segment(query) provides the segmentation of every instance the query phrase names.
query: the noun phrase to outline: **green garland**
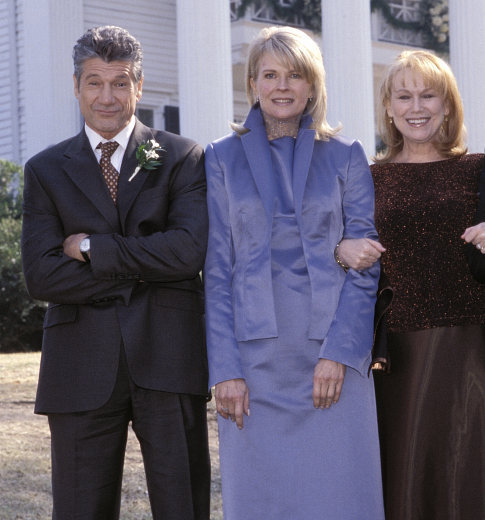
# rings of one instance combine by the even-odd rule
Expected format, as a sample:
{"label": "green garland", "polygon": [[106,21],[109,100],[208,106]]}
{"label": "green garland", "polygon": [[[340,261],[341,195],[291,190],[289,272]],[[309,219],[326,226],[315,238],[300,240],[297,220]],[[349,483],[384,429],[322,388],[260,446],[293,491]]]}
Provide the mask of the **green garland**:
{"label": "green garland", "polygon": [[[393,15],[389,6],[389,0],[371,0],[371,11],[379,10],[383,15],[387,23],[395,28],[409,30],[423,35],[423,39],[426,46],[438,52],[448,52],[449,45],[447,37],[444,42],[439,42],[432,29],[432,16],[429,10],[436,4],[436,0],[426,0],[422,2],[422,20],[413,22],[400,20]],[[306,28],[318,33],[321,32],[321,0],[294,0],[291,6],[282,6],[278,0],[264,0],[267,6],[272,8],[275,16],[283,20],[295,15],[300,16]],[[250,6],[259,3],[258,0],[242,0],[237,12],[237,17],[243,17]]]}
{"label": "green garland", "polygon": [[448,52],[449,45],[448,38],[443,42],[439,42],[432,30],[432,17],[430,10],[436,4],[436,0],[427,0],[423,1],[421,6],[422,16],[422,20],[418,22],[409,22],[398,19],[394,17],[389,6],[389,2],[385,0],[371,0],[371,11],[379,10],[382,14],[389,25],[396,28],[410,30],[416,33],[421,33],[423,36],[424,44],[429,48],[439,52]]}
{"label": "green garland", "polygon": [[416,32],[421,31],[422,27],[422,22],[414,22],[404,21],[394,17],[391,11],[388,0],[371,0],[371,11],[380,10],[384,17],[386,21],[390,25],[395,28],[410,30]]}
{"label": "green garland", "polygon": [[[300,16],[303,22],[305,27],[316,32],[321,32],[321,0],[294,0],[291,6],[282,6],[278,0],[264,0],[268,7],[272,7],[275,16],[283,20],[292,16]],[[250,6],[256,4],[258,0],[242,0],[242,1],[238,8],[237,16],[242,18]]]}

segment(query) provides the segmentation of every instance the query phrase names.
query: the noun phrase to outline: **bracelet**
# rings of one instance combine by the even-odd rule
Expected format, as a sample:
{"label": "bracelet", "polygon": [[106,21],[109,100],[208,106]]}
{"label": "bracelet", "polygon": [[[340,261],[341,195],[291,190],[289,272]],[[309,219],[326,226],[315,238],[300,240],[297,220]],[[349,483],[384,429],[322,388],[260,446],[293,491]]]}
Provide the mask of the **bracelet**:
{"label": "bracelet", "polygon": [[338,253],[338,249],[341,242],[341,240],[336,246],[334,250],[334,258],[337,264],[341,267],[342,267],[345,272],[346,272],[349,270],[349,266],[344,263],[340,258]]}

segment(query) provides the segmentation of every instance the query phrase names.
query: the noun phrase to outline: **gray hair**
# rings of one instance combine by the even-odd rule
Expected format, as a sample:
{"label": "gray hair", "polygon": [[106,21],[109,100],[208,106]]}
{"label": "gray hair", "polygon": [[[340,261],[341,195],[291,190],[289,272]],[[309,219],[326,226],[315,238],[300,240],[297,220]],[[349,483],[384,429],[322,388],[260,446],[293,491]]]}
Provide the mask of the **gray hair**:
{"label": "gray hair", "polygon": [[113,26],[103,26],[89,29],[85,34],[78,39],[76,44],[73,49],[74,74],[79,85],[84,61],[93,58],[100,58],[107,63],[114,61],[124,61],[132,63],[132,69],[136,82],[140,81],[143,76],[142,62],[143,56],[141,44],[127,31],[121,27]]}

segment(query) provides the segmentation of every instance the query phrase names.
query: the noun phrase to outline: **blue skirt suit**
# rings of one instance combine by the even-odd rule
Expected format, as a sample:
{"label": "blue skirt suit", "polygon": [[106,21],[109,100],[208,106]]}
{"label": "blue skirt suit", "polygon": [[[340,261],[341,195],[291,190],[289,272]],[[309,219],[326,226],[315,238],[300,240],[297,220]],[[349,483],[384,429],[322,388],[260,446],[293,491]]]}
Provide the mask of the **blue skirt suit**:
{"label": "blue skirt suit", "polygon": [[[207,168],[211,228],[205,274],[209,357],[211,384],[238,377],[244,378],[248,386],[251,412],[241,431],[230,421],[219,418],[219,435],[224,517],[228,520],[283,520],[287,519],[374,520],[384,519],[383,512],[377,426],[372,377],[366,376],[372,337],[371,326],[378,268],[365,273],[344,272],[333,260],[333,248],[344,233],[344,218],[338,223],[333,213],[313,211],[297,195],[306,191],[310,174],[298,156],[303,146],[314,144],[314,131],[301,132],[297,139],[286,137],[267,142],[260,112],[256,107],[250,114],[246,124],[259,135],[258,141],[265,147],[257,168],[267,161],[263,180],[255,181],[248,166],[245,173],[230,171],[223,162],[224,153],[234,140],[246,140],[250,133],[226,138],[208,147]],[[340,401],[328,410],[316,410],[312,403],[313,370],[320,356],[344,363],[347,369]],[[366,209],[359,205],[357,213],[368,210],[369,216],[348,215],[350,235],[375,236],[372,220],[372,185],[360,145],[354,143],[358,153],[363,184],[345,201],[345,180],[328,181],[329,190],[342,183],[340,207],[359,201],[368,203]],[[302,233],[306,219],[310,219],[309,228],[317,224],[319,236],[309,237],[329,250],[322,254],[323,261],[311,267],[312,253]],[[315,300],[331,314],[326,336],[318,337],[321,321],[315,319]],[[334,280],[328,283],[328,290],[315,294],[314,287],[327,280],[312,280],[311,272],[326,270]],[[224,174],[237,176],[246,188],[231,191],[231,180]],[[252,273],[251,248],[256,250],[256,273]],[[270,291],[259,298],[260,289],[269,282]],[[245,197],[258,191],[266,201]],[[332,234],[319,219],[336,228]],[[326,198],[313,191],[323,205]],[[269,260],[261,249],[268,245]],[[334,141],[348,150],[350,145]],[[267,241],[260,235],[270,231]],[[256,150],[248,144],[249,154]],[[244,303],[237,313],[234,307]],[[347,174],[353,169],[348,162]]]}

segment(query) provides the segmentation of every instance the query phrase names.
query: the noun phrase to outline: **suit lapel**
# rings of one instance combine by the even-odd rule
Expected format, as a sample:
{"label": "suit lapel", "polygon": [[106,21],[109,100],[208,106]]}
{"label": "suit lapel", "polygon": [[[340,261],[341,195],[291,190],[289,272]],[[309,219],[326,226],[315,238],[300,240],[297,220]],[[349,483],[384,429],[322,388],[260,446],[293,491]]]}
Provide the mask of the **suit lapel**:
{"label": "suit lapel", "polygon": [[295,207],[295,212],[298,219],[301,215],[304,193],[310,167],[315,140],[315,130],[303,128],[299,131],[295,145],[295,148],[293,162],[293,191]]}
{"label": "suit lapel", "polygon": [[[273,213],[274,190],[273,169],[272,160],[262,116],[259,110],[252,108],[244,125],[251,131],[241,136],[241,141],[255,181],[266,211],[270,217]],[[307,128],[311,122],[311,116],[305,115],[302,120],[301,127],[296,140],[293,167],[293,190],[295,205],[295,211],[298,219],[301,215],[304,193],[311,162],[315,140],[315,130]]]}
{"label": "suit lapel", "polygon": [[147,178],[151,173],[142,169],[137,174],[130,182],[129,179],[133,173],[137,166],[136,151],[139,145],[143,142],[155,138],[150,129],[137,120],[126,149],[120,171],[120,175],[118,189],[118,210],[121,224],[123,229],[128,213],[145,182]]}
{"label": "suit lapel", "polygon": [[275,190],[274,191],[273,167],[270,148],[268,142],[265,129],[261,119],[261,125],[257,121],[255,125],[253,116],[257,114],[250,114],[246,122],[251,131],[241,136],[241,141],[256,185],[268,217],[272,219]]}
{"label": "suit lapel", "polygon": [[67,174],[79,189],[114,229],[119,229],[119,224],[118,213],[109,194],[109,192],[101,173],[100,167],[90,146],[88,139],[84,130],[73,139],[70,147],[66,150],[65,155],[64,169]]}

